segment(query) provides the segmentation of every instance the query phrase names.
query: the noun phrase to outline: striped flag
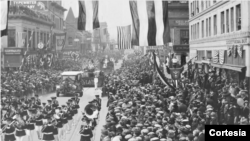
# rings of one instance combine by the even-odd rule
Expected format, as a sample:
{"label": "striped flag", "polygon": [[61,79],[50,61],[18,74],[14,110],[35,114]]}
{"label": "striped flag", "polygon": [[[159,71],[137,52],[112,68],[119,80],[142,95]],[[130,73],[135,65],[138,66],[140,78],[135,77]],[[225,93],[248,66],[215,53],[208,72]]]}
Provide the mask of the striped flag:
{"label": "striped flag", "polygon": [[220,64],[224,64],[224,57],[225,51],[224,50],[220,50],[219,53],[219,62]]}
{"label": "striped flag", "polygon": [[167,85],[171,88],[175,90],[175,88],[171,85],[168,83],[167,79],[161,71],[157,63],[156,57],[155,53],[151,53],[153,54],[154,62],[154,63],[158,76],[164,85]]}
{"label": "striped flag", "polygon": [[131,49],[131,25],[127,26],[119,26],[117,27],[118,39],[117,38],[118,44],[118,49]]}
{"label": "striped flag", "polygon": [[87,0],[85,1],[79,1],[79,9],[78,26],[78,30],[90,30],[95,29],[100,27],[99,20],[98,15],[99,17],[99,2],[100,1],[96,0],[91,1]]}
{"label": "striped flag", "polygon": [[130,3],[130,9],[132,20],[132,45],[149,46],[162,45],[166,44],[171,41],[170,40],[170,32],[168,16],[168,1],[162,0],[153,0],[149,1],[145,0],[130,0],[129,5]]}
{"label": "striped flag", "polygon": [[218,63],[219,61],[219,51],[218,50],[214,50],[213,53],[213,63]]}
{"label": "striped flag", "polygon": [[0,25],[1,31],[1,37],[6,36],[7,36],[8,30],[8,19],[9,7],[10,1],[6,0],[2,0],[0,1],[1,13],[0,11],[1,17],[1,27]]}

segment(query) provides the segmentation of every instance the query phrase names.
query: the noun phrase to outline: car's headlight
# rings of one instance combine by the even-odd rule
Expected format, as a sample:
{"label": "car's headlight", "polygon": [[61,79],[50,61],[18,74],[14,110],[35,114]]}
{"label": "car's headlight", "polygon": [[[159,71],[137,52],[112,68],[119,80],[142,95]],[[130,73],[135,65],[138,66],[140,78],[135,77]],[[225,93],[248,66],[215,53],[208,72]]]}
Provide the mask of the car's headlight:
{"label": "car's headlight", "polygon": [[60,85],[56,85],[56,89],[60,89]]}

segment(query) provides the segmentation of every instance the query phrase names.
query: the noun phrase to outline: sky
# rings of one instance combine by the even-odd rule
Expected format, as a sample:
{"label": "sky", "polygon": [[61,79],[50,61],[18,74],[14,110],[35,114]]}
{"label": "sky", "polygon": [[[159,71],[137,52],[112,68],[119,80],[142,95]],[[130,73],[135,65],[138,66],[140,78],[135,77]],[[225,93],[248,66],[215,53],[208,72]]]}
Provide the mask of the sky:
{"label": "sky", "polygon": [[[132,23],[132,22],[129,5],[129,0],[99,0],[99,21],[102,22],[107,22],[108,26],[108,30],[110,34],[110,38],[116,40],[117,36],[117,26],[122,26],[131,25]],[[78,0],[62,0],[62,6],[68,10],[71,7],[73,11],[75,17],[78,17],[79,9],[78,4]],[[64,12],[65,16],[64,18],[66,18],[68,11]],[[87,1],[92,1],[90,0],[84,0]]]}

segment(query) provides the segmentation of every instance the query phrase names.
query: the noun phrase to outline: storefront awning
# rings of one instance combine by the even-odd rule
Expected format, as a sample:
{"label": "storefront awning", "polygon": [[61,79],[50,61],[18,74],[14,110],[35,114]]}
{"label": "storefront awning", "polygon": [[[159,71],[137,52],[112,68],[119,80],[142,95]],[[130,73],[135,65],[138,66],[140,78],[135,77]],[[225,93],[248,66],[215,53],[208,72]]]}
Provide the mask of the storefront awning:
{"label": "storefront awning", "polygon": [[242,72],[242,69],[246,67],[244,66],[235,65],[225,64],[213,64],[212,62],[211,66],[221,68],[232,70],[240,72]]}

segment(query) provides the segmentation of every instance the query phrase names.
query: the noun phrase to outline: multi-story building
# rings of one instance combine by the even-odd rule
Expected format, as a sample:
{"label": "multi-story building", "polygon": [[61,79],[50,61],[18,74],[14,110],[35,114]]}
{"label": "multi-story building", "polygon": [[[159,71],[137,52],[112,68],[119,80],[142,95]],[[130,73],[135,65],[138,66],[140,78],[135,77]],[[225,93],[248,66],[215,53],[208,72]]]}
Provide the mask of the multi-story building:
{"label": "multi-story building", "polygon": [[189,19],[190,49],[190,58],[197,57],[195,62],[199,65],[196,66],[207,73],[209,69],[212,66],[220,76],[227,78],[237,83],[241,83],[246,77],[249,81],[250,73],[250,48],[249,44],[250,30],[250,1],[242,0],[189,0]]}
{"label": "multi-story building", "polygon": [[65,21],[66,29],[65,28],[66,35],[66,39],[65,46],[63,50],[64,51],[71,52],[69,51],[76,52],[80,52],[81,50],[81,44],[86,40],[84,36],[84,32],[80,32],[77,28],[77,18],[75,18],[74,13],[73,14],[72,8],[70,8],[66,17]]}
{"label": "multi-story building", "polygon": [[[63,22],[64,12],[66,9],[61,6],[61,1],[42,1],[37,0],[33,1],[11,1],[9,10],[8,27],[8,35],[7,44],[2,47],[9,48],[13,48],[14,51],[16,48],[20,48],[24,53],[25,49],[29,53],[35,53],[38,47],[38,44],[41,43],[45,46],[52,50],[55,50],[55,41],[52,37],[53,33],[63,33]],[[6,55],[4,59],[5,59],[5,67],[19,67],[21,63],[21,55],[17,56],[13,55]],[[11,49],[6,49],[9,50]]]}
{"label": "multi-story building", "polygon": [[173,45],[173,49],[175,53],[178,60],[179,60],[180,64],[185,64],[186,62],[186,56],[188,56],[189,50],[189,32],[188,17],[189,19],[188,12],[188,1],[181,0],[183,1],[169,1],[168,10],[169,19],[169,23],[171,34],[170,32],[171,40]]}

